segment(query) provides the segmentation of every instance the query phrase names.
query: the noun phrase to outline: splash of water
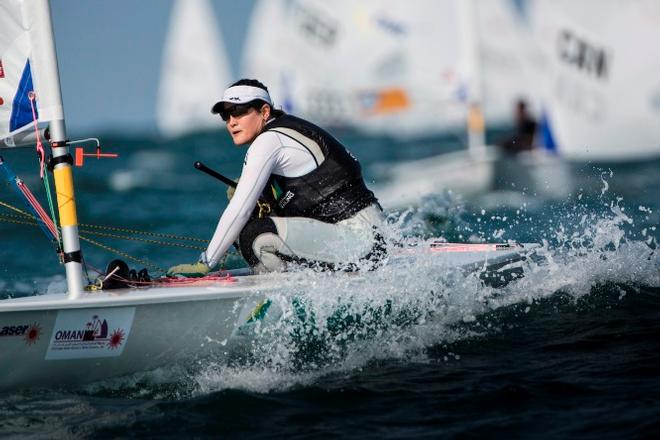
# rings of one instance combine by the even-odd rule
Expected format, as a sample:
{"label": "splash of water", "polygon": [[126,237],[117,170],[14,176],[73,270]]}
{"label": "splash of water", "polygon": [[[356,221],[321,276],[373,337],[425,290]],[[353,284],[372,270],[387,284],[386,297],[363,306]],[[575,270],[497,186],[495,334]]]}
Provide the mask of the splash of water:
{"label": "splash of water", "polygon": [[[644,240],[636,239],[635,214],[627,213],[621,199],[606,200],[601,192],[599,213],[592,207],[566,206],[567,214],[553,217],[541,248],[523,263],[524,277],[501,288],[486,287],[475,273],[465,273],[453,267],[441,267],[431,258],[422,255],[406,263],[359,275],[318,273],[311,271],[288,273],[289,289],[271,297],[272,309],[279,310],[268,319],[251,329],[249,346],[234,361],[209,363],[196,377],[198,393],[206,393],[227,388],[235,388],[258,392],[266,392],[307,385],[326,375],[341,374],[363,368],[371,362],[383,359],[424,359],[429,348],[451,342],[475,337],[493,330],[490,326],[469,325],[485,315],[512,306],[525,305],[526,312],[536,303],[559,293],[567,295],[575,301],[591,293],[599,285],[614,283],[630,286],[660,286],[660,259],[654,245],[650,245],[648,227]],[[411,226],[408,222],[417,222],[410,230],[423,231],[424,213],[407,212],[393,220],[394,230]],[[529,222],[530,214],[521,208],[516,215],[507,220],[513,223]],[[420,237],[406,237],[407,243],[414,243]],[[496,233],[499,237],[506,235],[500,227]]]}

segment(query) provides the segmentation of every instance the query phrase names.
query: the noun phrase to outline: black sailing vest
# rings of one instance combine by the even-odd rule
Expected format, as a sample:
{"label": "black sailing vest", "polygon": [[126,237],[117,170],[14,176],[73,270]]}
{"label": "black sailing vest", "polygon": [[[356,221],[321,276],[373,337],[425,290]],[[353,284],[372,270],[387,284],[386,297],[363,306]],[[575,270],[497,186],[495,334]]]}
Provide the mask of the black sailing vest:
{"label": "black sailing vest", "polygon": [[307,174],[299,177],[287,177],[271,174],[270,183],[277,191],[274,209],[275,215],[286,217],[306,217],[329,223],[334,223],[350,218],[361,210],[377,202],[376,197],[366,186],[362,177],[360,164],[354,156],[337,140],[323,129],[302,119],[285,114],[268,123],[264,129],[281,134],[307,149],[315,159],[318,167]]}

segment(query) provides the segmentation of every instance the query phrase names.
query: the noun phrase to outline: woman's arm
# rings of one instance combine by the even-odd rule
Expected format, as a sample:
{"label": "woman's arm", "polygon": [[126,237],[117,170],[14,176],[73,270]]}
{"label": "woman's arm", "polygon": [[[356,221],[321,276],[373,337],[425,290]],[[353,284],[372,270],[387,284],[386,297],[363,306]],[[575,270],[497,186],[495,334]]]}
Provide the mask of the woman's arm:
{"label": "woman's arm", "polygon": [[273,133],[266,132],[257,137],[248,150],[240,178],[235,193],[220,219],[213,236],[205,252],[201,254],[200,260],[212,268],[217,266],[223,256],[229,248],[237,239],[241,231],[249,219],[259,197],[267,184],[272,171],[276,167],[277,154],[281,146],[278,136]]}

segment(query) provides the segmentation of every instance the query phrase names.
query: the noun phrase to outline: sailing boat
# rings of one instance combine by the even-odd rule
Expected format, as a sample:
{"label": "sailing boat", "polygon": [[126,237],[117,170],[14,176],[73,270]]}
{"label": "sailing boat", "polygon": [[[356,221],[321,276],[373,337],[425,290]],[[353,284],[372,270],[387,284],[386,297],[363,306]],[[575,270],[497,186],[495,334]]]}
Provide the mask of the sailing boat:
{"label": "sailing boat", "polygon": [[214,102],[214,97],[220,96],[231,80],[230,64],[222,36],[216,21],[212,6],[208,0],[176,0],[172,8],[170,22],[164,48],[156,111],[158,128],[165,136],[174,137],[193,131],[219,128],[217,118],[211,114],[210,109]]}
{"label": "sailing boat", "polygon": [[259,78],[272,88],[274,100],[286,110],[324,125],[355,128],[368,133],[383,133],[396,137],[433,135],[464,125],[466,107],[462,101],[466,86],[456,61],[458,54],[453,44],[446,37],[456,26],[452,14],[443,13],[447,6],[453,6],[453,1],[418,0],[413,8],[396,1],[338,1],[330,3],[318,0],[289,2],[262,0],[256,4],[248,31],[242,67],[243,76]]}
{"label": "sailing boat", "polygon": [[453,42],[453,47],[440,47],[439,51],[454,53],[451,62],[461,81],[461,99],[458,103],[462,110],[454,128],[467,133],[466,149],[398,164],[377,166],[373,171],[386,182],[374,189],[384,205],[393,208],[404,208],[419,202],[421,197],[447,190],[464,197],[474,197],[494,190],[515,188],[541,194],[551,198],[564,198],[573,188],[565,167],[555,158],[545,154],[523,153],[517,157],[503,156],[497,147],[485,144],[485,125],[498,127],[509,125],[513,117],[513,104],[522,98],[535,107],[539,98],[534,86],[534,73],[529,60],[536,56],[521,17],[511,0],[474,1],[470,0],[445,0],[434,5],[455,22],[454,26],[439,26],[445,33],[438,39]]}
{"label": "sailing boat", "polygon": [[[524,58],[529,50],[522,27],[509,0],[476,2],[471,0],[417,0],[413,6],[395,1],[377,1],[369,0],[324,2],[320,0],[290,2],[263,0],[256,5],[248,34],[243,69],[246,75],[261,78],[272,87],[275,98],[287,110],[324,124],[352,127],[362,132],[384,134],[404,139],[445,135],[449,132],[467,133],[465,150],[395,165],[388,164],[373,170],[379,180],[393,182],[375,188],[381,202],[388,207],[400,207],[418,201],[420,196],[448,188],[465,195],[482,192],[493,187],[498,151],[485,145],[485,120],[491,125],[506,125],[511,119],[514,102],[521,97],[535,100]],[[270,38],[262,38],[264,31]]]}
{"label": "sailing boat", "polygon": [[[0,389],[78,384],[160,367],[209,355],[219,359],[226,354],[207,341],[226,341],[255,319],[269,294],[287,289],[287,274],[251,275],[248,269],[219,273],[201,280],[179,279],[161,279],[141,287],[89,290],[83,278],[72,170],[61,99],[58,68],[48,0],[0,0],[0,52],[1,56],[0,95],[3,100],[0,139],[15,137],[38,124],[49,124],[59,218],[63,260],[66,273],[67,291],[0,300]],[[498,279],[516,266],[535,245],[463,244],[432,243],[428,246],[400,250],[387,261],[387,265],[410,261],[420,254],[431,255],[442,269],[457,268],[472,272],[492,270]],[[360,283],[360,276],[348,278]]]}
{"label": "sailing boat", "polygon": [[558,155],[572,161],[621,162],[639,161],[660,157],[660,82],[657,77],[660,70],[660,48],[647,42],[660,40],[660,5],[656,2],[633,0],[627,2],[587,0],[577,2],[536,0],[529,4],[531,27],[542,57],[541,70],[538,75],[543,85],[543,146]]}

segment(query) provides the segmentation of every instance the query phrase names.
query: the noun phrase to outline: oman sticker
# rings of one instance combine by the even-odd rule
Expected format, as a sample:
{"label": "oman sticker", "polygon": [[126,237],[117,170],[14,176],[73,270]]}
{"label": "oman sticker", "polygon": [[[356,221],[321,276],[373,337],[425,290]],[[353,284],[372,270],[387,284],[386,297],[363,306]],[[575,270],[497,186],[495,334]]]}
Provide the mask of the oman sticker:
{"label": "oman sticker", "polygon": [[123,307],[125,308],[73,310],[62,311],[58,313],[45,359],[50,360],[113,357],[121,355],[128,339],[132,325],[135,311],[135,307]]}

